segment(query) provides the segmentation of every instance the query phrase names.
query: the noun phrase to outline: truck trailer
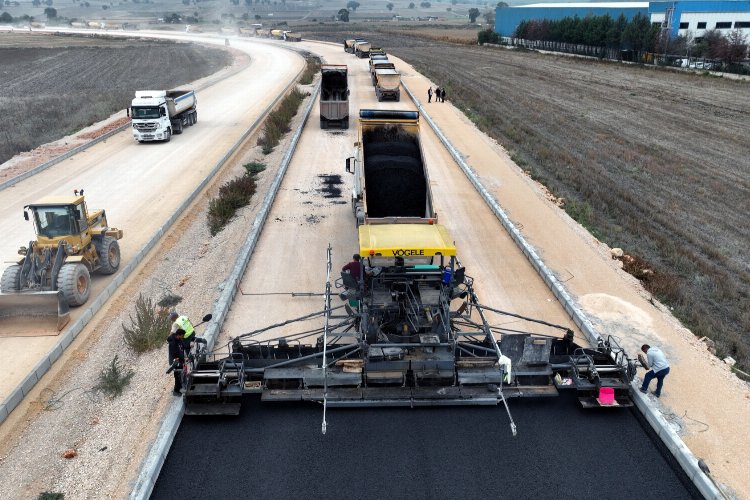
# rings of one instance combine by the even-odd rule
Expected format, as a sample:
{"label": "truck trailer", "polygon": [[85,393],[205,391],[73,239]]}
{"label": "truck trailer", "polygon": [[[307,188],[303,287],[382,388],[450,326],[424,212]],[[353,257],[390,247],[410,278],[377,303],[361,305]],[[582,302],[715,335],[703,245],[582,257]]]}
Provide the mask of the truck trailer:
{"label": "truck trailer", "polygon": [[383,56],[378,57],[370,59],[369,63],[371,78],[373,86],[376,86],[377,82],[376,74],[376,70],[382,69],[386,69],[395,70],[395,65],[389,61],[387,57]]}
{"label": "truck trailer", "polygon": [[346,65],[321,65],[320,119],[321,129],[325,129],[331,126],[337,126],[343,129],[348,129],[349,125],[349,100],[348,77],[348,70]]}
{"label": "truck trailer", "polygon": [[364,40],[360,40],[354,43],[354,51],[355,55],[359,58],[364,58],[369,57],[369,54],[371,46],[370,42]]}
{"label": "truck trailer", "polygon": [[383,101],[385,99],[392,99],[395,101],[400,101],[400,73],[394,69],[388,68],[374,70],[374,82],[376,95],[379,102]]}
{"label": "truck trailer", "polygon": [[129,111],[132,123],[133,136],[139,142],[160,140],[168,142],[174,134],[181,134],[184,128],[197,123],[197,99],[193,90],[146,90],[136,92]]}
{"label": "truck trailer", "polygon": [[354,175],[354,184],[352,192],[352,208],[358,224],[387,222],[392,223],[437,223],[437,215],[433,209],[432,199],[427,171],[424,167],[422,146],[419,137],[419,112],[364,109],[360,111],[358,139],[355,155],[346,160],[346,170]]}

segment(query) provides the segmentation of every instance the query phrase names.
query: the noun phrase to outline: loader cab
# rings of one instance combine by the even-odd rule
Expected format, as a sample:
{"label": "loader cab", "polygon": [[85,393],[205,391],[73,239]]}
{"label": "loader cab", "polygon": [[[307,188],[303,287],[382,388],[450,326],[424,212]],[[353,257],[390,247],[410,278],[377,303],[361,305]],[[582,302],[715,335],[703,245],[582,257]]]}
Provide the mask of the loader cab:
{"label": "loader cab", "polygon": [[[85,202],[82,196],[66,203],[52,199],[36,204],[25,206],[24,219],[33,221],[36,234],[41,238],[52,239],[56,240],[61,238],[78,236],[86,239],[88,227]],[[88,244],[88,241],[82,241],[78,244]]]}

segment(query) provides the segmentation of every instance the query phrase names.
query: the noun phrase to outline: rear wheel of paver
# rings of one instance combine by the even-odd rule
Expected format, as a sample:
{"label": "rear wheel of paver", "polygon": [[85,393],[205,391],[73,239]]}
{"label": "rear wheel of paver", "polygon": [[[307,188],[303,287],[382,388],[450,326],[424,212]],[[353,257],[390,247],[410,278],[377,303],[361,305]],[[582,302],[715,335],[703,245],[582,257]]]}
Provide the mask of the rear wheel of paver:
{"label": "rear wheel of paver", "polygon": [[91,280],[89,271],[84,264],[78,263],[69,263],[63,265],[60,270],[58,277],[58,289],[62,291],[65,298],[70,306],[79,306],[83,304],[88,300],[91,290]]}

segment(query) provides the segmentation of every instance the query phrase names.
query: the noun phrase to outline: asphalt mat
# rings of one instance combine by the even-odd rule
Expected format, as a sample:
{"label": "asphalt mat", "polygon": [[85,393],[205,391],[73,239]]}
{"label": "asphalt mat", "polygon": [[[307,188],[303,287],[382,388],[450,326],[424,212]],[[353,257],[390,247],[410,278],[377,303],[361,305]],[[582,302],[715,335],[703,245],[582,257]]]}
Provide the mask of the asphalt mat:
{"label": "asphalt mat", "polygon": [[277,499],[475,499],[483,498],[534,499],[702,498],[635,409],[582,410],[571,393],[555,398],[508,401],[519,433],[513,438],[503,407],[394,408],[328,409],[326,436],[321,434],[322,406],[315,404],[261,404],[257,397],[245,396],[240,417],[184,417],[151,498],[164,499],[272,498]]}

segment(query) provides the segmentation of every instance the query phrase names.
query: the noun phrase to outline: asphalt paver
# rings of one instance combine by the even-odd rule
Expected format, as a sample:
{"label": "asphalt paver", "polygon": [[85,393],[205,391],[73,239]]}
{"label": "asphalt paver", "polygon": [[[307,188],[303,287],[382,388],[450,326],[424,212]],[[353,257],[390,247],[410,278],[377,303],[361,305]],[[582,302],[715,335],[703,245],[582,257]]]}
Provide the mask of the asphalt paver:
{"label": "asphalt paver", "polygon": [[573,393],[553,398],[508,401],[519,433],[513,438],[506,412],[500,407],[394,408],[328,409],[326,435],[321,434],[322,405],[261,403],[257,396],[246,396],[239,417],[184,417],[151,498],[156,499],[252,498],[441,499],[505,498],[520,499],[574,498],[579,499],[652,498],[677,499],[702,498],[641,416],[633,409],[584,410],[578,407]]}

